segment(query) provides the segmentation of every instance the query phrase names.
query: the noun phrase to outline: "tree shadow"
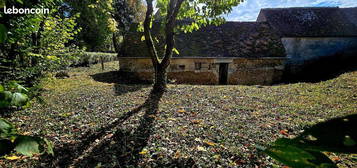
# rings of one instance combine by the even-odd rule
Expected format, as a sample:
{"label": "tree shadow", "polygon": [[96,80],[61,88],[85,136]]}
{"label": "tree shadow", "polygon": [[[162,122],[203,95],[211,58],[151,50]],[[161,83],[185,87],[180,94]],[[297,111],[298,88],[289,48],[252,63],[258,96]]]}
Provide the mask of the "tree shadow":
{"label": "tree shadow", "polygon": [[95,147],[85,156],[74,163],[74,167],[89,166],[96,166],[96,164],[100,162],[105,163],[109,162],[113,159],[112,155],[114,155],[121,167],[126,167],[126,165],[136,165],[140,157],[140,153],[147,144],[149,138],[153,131],[155,117],[158,112],[158,108],[159,102],[163,94],[162,92],[156,93],[151,92],[149,97],[143,105],[138,108],[139,111],[144,110],[144,115],[140,121],[139,126],[133,131],[118,129],[110,138],[106,139]]}
{"label": "tree shadow", "polygon": [[[46,167],[94,167],[98,165],[98,163],[117,163],[117,165],[113,165],[109,167],[141,167],[138,165],[142,156],[140,153],[147,145],[149,139],[153,132],[155,118],[158,113],[158,109],[160,100],[163,95],[163,92],[151,92],[145,103],[120,117],[111,123],[93,133],[89,132],[80,137],[78,142],[74,144],[65,144],[60,148],[55,148],[55,157],[49,157],[49,156],[41,158],[40,163],[46,163]],[[170,163],[157,161],[158,167],[195,167],[195,162],[191,159],[171,159]],[[140,120],[139,125],[132,130],[126,130],[121,127],[124,122],[129,120],[129,118],[141,112],[145,112]]]}
{"label": "tree shadow", "polygon": [[106,83],[114,83],[114,89],[115,93],[117,96],[128,93],[137,91],[143,88],[150,87],[151,85],[149,81],[140,80],[137,78],[133,77],[133,75],[129,73],[120,71],[109,71],[111,72],[98,73],[90,76],[96,81]]}

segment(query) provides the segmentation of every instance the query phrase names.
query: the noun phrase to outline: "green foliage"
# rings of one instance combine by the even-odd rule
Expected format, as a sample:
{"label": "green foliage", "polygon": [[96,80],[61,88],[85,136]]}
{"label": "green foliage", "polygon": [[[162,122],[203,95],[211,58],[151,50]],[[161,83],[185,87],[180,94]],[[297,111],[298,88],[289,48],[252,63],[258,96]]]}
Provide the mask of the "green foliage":
{"label": "green foliage", "polygon": [[27,96],[28,92],[28,91],[26,88],[19,84],[15,82],[10,82],[6,85],[8,86],[5,88],[1,85],[0,86],[0,109],[5,108],[9,108],[13,106],[18,107],[27,107],[29,104],[29,97]]}
{"label": "green foliage", "polygon": [[0,43],[3,43],[5,40],[7,35],[7,31],[5,26],[2,24],[0,24]]}
{"label": "green foliage", "polygon": [[102,1],[95,0],[77,1],[69,0],[64,1],[70,6],[71,10],[68,11],[73,15],[80,13],[78,20],[78,25],[83,29],[76,37],[81,44],[86,47],[91,51],[102,51],[109,50],[107,46],[112,44],[112,34],[117,31],[116,26],[116,21],[112,18],[111,14],[113,10],[112,3],[113,5],[113,0],[100,0]]}
{"label": "green foliage", "polygon": [[[75,35],[79,33],[82,29],[76,29],[76,19],[80,16],[78,15],[66,18],[62,18],[58,15],[55,16],[50,16],[44,21],[43,30],[41,34],[40,42],[41,46],[40,45],[39,55],[35,55],[34,53],[29,53],[36,57],[41,59],[43,64],[50,70],[57,70],[68,66],[75,60],[83,53],[78,47],[73,45],[69,46],[66,46],[70,41],[74,39]],[[64,54],[69,53],[71,54]]]}
{"label": "green foliage", "polygon": [[0,0],[0,8],[3,8],[5,5],[5,0]]}
{"label": "green foliage", "polygon": [[[73,40],[75,35],[79,33],[81,29],[78,28],[76,20],[80,15],[75,15],[68,17],[63,16],[59,9],[63,3],[61,0],[26,1],[22,3],[14,0],[9,0],[7,5],[11,6],[33,8],[41,8],[46,7],[51,9],[50,14],[22,15],[2,15],[4,21],[0,29],[0,44],[2,40],[4,42],[0,47],[1,52],[0,55],[0,81],[7,81],[14,80],[23,81],[27,83],[31,83],[48,71],[54,71],[68,67],[83,51],[73,44]],[[4,34],[7,35],[6,41]]]}
{"label": "green foliage", "polygon": [[32,156],[35,154],[42,154],[46,153],[54,155],[53,154],[53,145],[51,142],[44,138],[37,137],[31,136],[27,136],[19,134],[18,133],[14,126],[9,122],[2,118],[0,118],[0,156],[2,156],[8,154],[13,150],[14,150],[19,153],[28,156]]}
{"label": "green foliage", "polygon": [[[184,1],[181,7],[178,15],[176,20],[186,20],[190,22],[187,24],[182,24],[177,27],[176,31],[182,31],[188,33],[199,29],[204,26],[212,24],[217,25],[221,24],[225,22],[224,14],[230,13],[233,9],[233,7],[238,5],[245,0],[231,0],[225,1],[219,0],[215,1],[209,0],[190,0],[188,1]],[[157,2],[158,14],[160,14],[160,17],[155,19],[161,19],[164,26],[165,21],[160,18],[167,18],[167,12],[168,4],[171,0],[158,0]]]}
{"label": "green foliage", "polygon": [[306,130],[300,135],[293,139],[287,139],[283,138],[278,140],[274,142],[274,144],[266,148],[262,148],[265,153],[277,160],[285,164],[294,168],[313,167],[337,167],[328,157],[321,152],[353,153],[357,153],[357,114],[353,114],[345,117],[333,119],[328,121],[317,124]]}

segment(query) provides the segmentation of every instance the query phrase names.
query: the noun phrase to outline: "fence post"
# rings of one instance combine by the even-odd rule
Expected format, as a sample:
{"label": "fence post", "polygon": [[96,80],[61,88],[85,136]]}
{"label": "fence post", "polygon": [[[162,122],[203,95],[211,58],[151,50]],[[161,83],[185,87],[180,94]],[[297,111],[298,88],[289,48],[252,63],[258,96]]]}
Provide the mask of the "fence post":
{"label": "fence post", "polygon": [[102,55],[100,58],[101,59],[101,63],[102,71],[104,71],[104,59]]}

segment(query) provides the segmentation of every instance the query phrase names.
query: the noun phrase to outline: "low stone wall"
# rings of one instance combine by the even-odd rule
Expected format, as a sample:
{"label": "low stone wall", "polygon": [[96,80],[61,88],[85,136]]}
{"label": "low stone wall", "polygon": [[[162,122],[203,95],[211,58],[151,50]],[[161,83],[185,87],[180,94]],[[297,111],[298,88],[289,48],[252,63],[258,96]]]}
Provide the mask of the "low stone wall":
{"label": "low stone wall", "polygon": [[[228,84],[259,85],[269,85],[280,82],[284,68],[284,58],[218,58],[173,58],[169,67],[168,78],[171,82],[185,84],[201,84],[214,85],[219,83],[219,69],[220,63],[228,63]],[[119,58],[120,70],[126,72],[130,72],[134,73],[136,77],[142,80],[151,81],[153,80],[153,71],[151,59],[147,58]]]}
{"label": "low stone wall", "polygon": [[118,54],[116,53],[111,53],[93,52],[85,52],[78,60],[73,62],[72,65],[73,66],[88,66],[92,64],[100,63],[103,59],[103,62],[117,61],[118,59]]}

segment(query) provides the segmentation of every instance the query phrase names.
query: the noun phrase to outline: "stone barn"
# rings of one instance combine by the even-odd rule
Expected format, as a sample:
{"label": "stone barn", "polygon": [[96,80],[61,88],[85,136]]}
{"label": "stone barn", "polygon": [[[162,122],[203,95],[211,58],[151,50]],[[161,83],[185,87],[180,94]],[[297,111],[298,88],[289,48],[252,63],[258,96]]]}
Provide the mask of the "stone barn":
{"label": "stone barn", "polygon": [[284,8],[262,9],[258,17],[257,22],[264,22],[269,24],[280,36],[286,52],[286,75],[298,78],[304,78],[304,76],[309,76],[313,78],[318,78],[332,71],[332,72],[349,65],[350,64],[357,64],[357,35],[357,8],[339,8],[335,7],[325,8],[318,8]]}
{"label": "stone barn", "polygon": [[[356,65],[357,35],[357,8],[277,8],[275,9],[262,9],[256,22],[228,22],[219,26],[208,26],[191,33],[183,33],[176,35],[176,47],[180,53],[173,56],[168,74],[169,80],[179,83],[196,84],[232,84],[255,85],[269,85],[281,82],[284,77],[297,76],[300,72],[311,74],[318,72],[324,73],[332,67],[331,62],[336,63],[340,60],[342,66],[347,62]],[[138,79],[147,80],[153,80],[153,69],[151,61],[147,53],[146,45],[141,39],[144,33],[136,32],[134,27],[124,38],[123,51],[119,57],[120,71],[129,72]],[[153,33],[158,34],[157,29],[155,24]],[[162,43],[159,47],[163,48]],[[321,66],[326,63],[325,67]]]}
{"label": "stone barn", "polygon": [[[285,52],[280,39],[269,25],[265,23],[249,22],[228,22],[219,26],[209,26],[191,33],[182,33],[176,36],[176,47],[179,51],[179,55],[175,54],[172,59],[168,75],[169,80],[179,83],[196,84],[242,84],[249,85],[262,84],[269,85],[280,81],[284,70]],[[137,77],[141,79],[150,80],[153,78],[153,69],[151,61],[147,53],[145,43],[141,41],[142,34],[134,31],[125,36],[124,49],[124,53],[119,59],[120,71],[131,72]]]}

